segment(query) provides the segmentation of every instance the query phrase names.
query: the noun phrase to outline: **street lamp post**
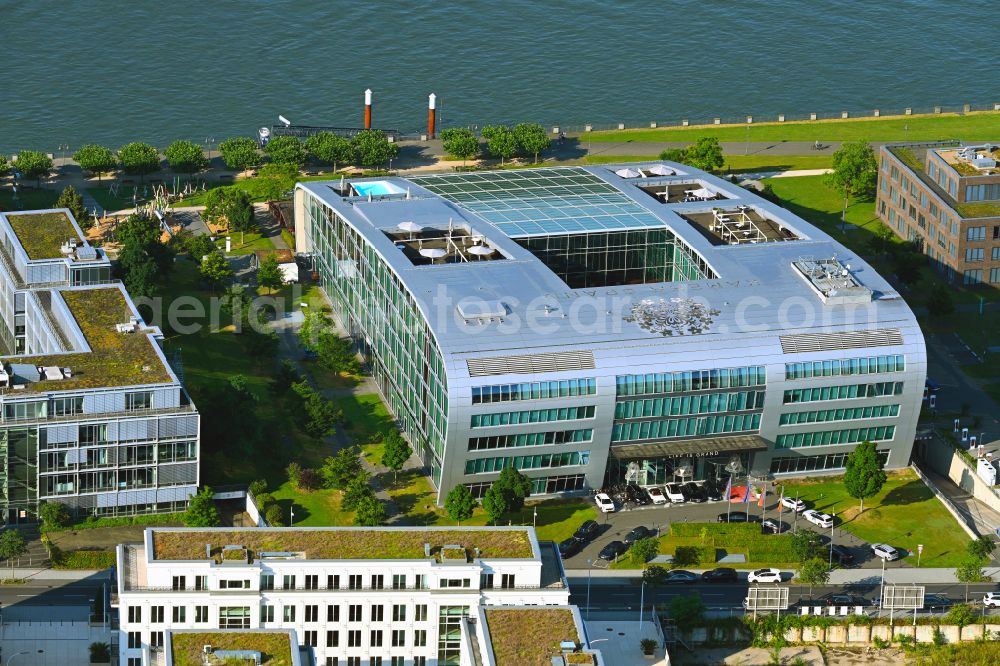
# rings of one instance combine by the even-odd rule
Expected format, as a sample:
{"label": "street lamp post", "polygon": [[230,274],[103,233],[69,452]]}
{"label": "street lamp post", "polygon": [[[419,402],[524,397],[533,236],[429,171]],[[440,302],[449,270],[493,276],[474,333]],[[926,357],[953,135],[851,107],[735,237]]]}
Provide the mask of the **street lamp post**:
{"label": "street lamp post", "polygon": [[834,524],[836,515],[834,511],[831,520],[830,536],[829,553],[829,560],[828,569],[832,571],[832,566],[833,540]]}
{"label": "street lamp post", "polygon": [[587,593],[587,598],[586,619],[589,620],[589,616],[591,603],[591,599],[590,595],[591,589],[591,569],[593,560],[589,559],[587,560],[588,570]]}
{"label": "street lamp post", "polygon": [[[32,653],[30,650],[26,650],[14,654],[10,656],[6,663],[8,665],[6,666],[10,666],[11,662],[18,656]],[[38,648],[37,653],[40,654],[44,653],[44,650]]]}
{"label": "street lamp post", "polygon": [[640,635],[642,631],[644,610],[644,591],[646,583],[645,579],[643,579],[641,585],[640,599],[639,618],[639,629]]}

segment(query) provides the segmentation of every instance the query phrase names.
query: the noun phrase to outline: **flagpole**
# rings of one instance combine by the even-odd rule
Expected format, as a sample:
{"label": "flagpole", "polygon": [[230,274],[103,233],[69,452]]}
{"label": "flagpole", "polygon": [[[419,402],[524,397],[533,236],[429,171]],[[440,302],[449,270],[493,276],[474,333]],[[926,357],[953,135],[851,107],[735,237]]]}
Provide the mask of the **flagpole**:
{"label": "flagpole", "polygon": [[727,503],[727,523],[729,522],[731,511],[731,507],[732,503],[731,501],[732,479],[733,477],[731,473],[727,485],[726,499]]}

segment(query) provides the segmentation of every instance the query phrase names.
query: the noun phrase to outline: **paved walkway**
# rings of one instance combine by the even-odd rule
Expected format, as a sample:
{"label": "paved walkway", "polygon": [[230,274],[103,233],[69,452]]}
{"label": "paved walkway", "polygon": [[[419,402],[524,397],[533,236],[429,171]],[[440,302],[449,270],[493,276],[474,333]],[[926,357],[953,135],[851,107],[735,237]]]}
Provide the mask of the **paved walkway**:
{"label": "paved walkway", "polygon": [[[946,584],[957,583],[954,568],[924,568],[906,567],[906,568],[885,568],[886,582],[897,584],[931,584],[935,583]],[[882,577],[882,568],[841,568],[832,570],[828,584],[832,586],[880,582]],[[616,585],[642,576],[643,571],[636,569],[618,569],[614,570],[593,568],[589,574],[593,585]],[[566,569],[567,577],[573,579],[587,579],[588,569]],[[991,578],[1000,581],[1000,567],[985,567],[984,572]],[[697,573],[701,573],[707,569],[685,569]],[[789,579],[794,570],[783,570]]]}
{"label": "paved walkway", "polygon": [[943,494],[947,496],[958,512],[971,523],[975,532],[980,535],[995,535],[1000,524],[1000,513],[975,498],[969,493],[952,482],[951,479],[930,469],[928,464],[922,463],[920,468]]}

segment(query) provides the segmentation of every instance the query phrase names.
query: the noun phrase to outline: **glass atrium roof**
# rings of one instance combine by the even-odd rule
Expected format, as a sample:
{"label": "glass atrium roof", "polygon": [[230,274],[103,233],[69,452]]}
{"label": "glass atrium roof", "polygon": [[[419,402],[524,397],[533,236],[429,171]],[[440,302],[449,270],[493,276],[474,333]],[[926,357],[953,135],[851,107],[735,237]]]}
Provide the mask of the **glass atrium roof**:
{"label": "glass atrium roof", "polygon": [[629,229],[664,226],[664,222],[611,185],[580,167],[553,168],[476,173],[447,174],[409,177],[410,181],[479,215],[513,238],[529,236]]}

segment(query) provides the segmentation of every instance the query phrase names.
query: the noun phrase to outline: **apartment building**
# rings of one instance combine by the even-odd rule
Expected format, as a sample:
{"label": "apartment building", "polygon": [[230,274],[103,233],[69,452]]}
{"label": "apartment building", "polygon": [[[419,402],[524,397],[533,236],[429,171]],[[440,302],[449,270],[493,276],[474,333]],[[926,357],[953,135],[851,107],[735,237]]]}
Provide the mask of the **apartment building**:
{"label": "apartment building", "polygon": [[927,359],[921,330],[902,297],[859,256],[801,218],[739,186],[686,165],[656,162],[626,165],[549,168],[298,183],[295,193],[296,245],[311,256],[340,326],[355,339],[390,410],[429,470],[440,501],[459,482],[480,497],[506,466],[515,467],[533,480],[535,496],[582,492],[625,479],[643,484],[736,477],[836,472],[859,442],[874,441],[889,469],[908,466],[925,380]]}
{"label": "apartment building", "polygon": [[198,484],[199,415],[160,348],[161,330],[146,324],[123,286],[111,278],[111,264],[102,250],[90,245],[68,209],[0,214],[0,430],[0,502],[6,523],[34,519],[40,502],[57,500],[81,515],[114,515],[183,509]]}
{"label": "apartment building", "polygon": [[1000,287],[1000,144],[962,145],[901,144],[883,146],[880,150],[877,208],[879,217],[900,238],[915,242],[949,280],[969,286],[984,285]]}
{"label": "apartment building", "polygon": [[[144,666],[163,662],[171,636],[182,632],[291,631],[316,664],[328,666],[427,666],[477,663],[471,655],[490,652],[487,629],[491,609],[521,610],[564,609],[569,615],[553,619],[553,644],[538,648],[559,655],[558,644],[565,640],[586,646],[587,640],[577,612],[568,605],[569,591],[558,553],[552,543],[539,543],[532,528],[402,528],[215,528],[209,529],[147,528],[143,543],[118,546],[117,590],[112,601],[119,611],[121,665]],[[513,625],[509,620],[493,623],[498,633]]]}

